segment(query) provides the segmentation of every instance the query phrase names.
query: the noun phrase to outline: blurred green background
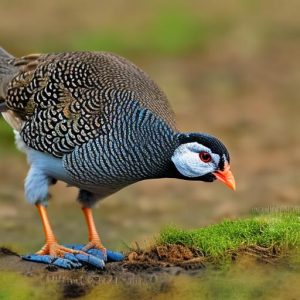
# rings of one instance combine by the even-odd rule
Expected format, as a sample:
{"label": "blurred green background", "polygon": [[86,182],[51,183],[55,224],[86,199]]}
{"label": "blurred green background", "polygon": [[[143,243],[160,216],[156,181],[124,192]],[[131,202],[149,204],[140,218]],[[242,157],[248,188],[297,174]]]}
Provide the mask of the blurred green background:
{"label": "blurred green background", "polygon": [[[0,0],[0,45],[16,56],[20,56],[33,52],[57,52],[75,50],[103,50],[115,52],[128,58],[148,73],[166,93],[176,113],[178,128],[184,131],[197,131],[208,132],[221,138],[230,150],[233,170],[237,181],[237,192],[233,193],[223,185],[171,180],[160,180],[143,182],[130,187],[108,198],[95,209],[96,222],[104,243],[109,248],[124,248],[124,243],[131,245],[136,241],[142,245],[147,245],[160,228],[167,224],[174,223],[186,228],[197,227],[216,222],[224,218],[232,218],[249,214],[253,208],[283,206],[294,206],[299,204],[300,180],[299,90],[300,86],[300,2],[296,0],[282,1],[277,0],[261,1],[256,0],[200,1],[144,1],[122,0],[100,1],[76,1]],[[25,201],[23,193],[23,182],[28,168],[24,155],[15,150],[12,131],[0,118],[0,244],[10,246],[23,253],[37,250],[45,240],[36,209]],[[49,212],[52,223],[59,239],[63,243],[86,242],[87,238],[85,224],[76,200],[77,191],[59,183],[52,190]]]}

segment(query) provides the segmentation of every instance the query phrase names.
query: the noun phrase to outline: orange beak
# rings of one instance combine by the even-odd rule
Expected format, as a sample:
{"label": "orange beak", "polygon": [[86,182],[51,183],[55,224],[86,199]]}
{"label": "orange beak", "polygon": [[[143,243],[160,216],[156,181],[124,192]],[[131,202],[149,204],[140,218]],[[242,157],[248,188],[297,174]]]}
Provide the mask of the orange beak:
{"label": "orange beak", "polygon": [[236,186],[234,177],[230,169],[230,168],[229,164],[226,164],[224,170],[225,171],[217,171],[213,173],[216,177],[219,180],[225,184],[231,189],[234,191],[236,190]]}

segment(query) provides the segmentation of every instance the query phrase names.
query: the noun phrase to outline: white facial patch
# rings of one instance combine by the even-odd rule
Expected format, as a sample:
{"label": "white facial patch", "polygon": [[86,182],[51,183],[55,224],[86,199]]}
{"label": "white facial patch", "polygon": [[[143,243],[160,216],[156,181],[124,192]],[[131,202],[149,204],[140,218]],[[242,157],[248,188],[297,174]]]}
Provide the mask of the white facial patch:
{"label": "white facial patch", "polygon": [[[218,167],[219,162],[221,157],[217,154],[212,153],[210,149],[196,142],[191,142],[193,143],[188,143],[180,145],[175,151],[171,159],[179,172],[184,176],[193,178],[194,177],[199,177],[215,171]],[[200,158],[198,154],[202,152],[206,152],[210,154],[213,159],[208,163],[203,162]]]}

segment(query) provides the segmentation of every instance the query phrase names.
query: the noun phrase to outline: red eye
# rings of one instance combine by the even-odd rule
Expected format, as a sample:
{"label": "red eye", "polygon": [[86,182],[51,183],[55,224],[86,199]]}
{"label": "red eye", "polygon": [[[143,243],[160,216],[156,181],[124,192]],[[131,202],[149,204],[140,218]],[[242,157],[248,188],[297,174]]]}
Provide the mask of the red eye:
{"label": "red eye", "polygon": [[207,163],[211,162],[212,158],[210,154],[208,152],[202,151],[204,152],[200,152],[199,155],[200,159],[204,162]]}

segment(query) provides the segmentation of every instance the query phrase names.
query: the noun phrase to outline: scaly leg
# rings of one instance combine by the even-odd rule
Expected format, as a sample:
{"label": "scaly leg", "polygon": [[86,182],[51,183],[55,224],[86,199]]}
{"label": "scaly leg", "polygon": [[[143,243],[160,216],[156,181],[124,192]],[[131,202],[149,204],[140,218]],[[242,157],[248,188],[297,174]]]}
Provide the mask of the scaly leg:
{"label": "scaly leg", "polygon": [[72,249],[68,247],[63,246],[58,243],[56,238],[52,230],[48,217],[46,209],[42,204],[36,204],[37,208],[39,212],[42,222],[46,239],[46,242],[42,249],[35,254],[22,256],[23,259],[29,261],[50,264],[60,267],[69,269],[81,267],[83,263],[94,266],[98,268],[103,268],[105,264],[104,265],[104,260],[93,255],[86,253],[80,249]]}
{"label": "scaly leg", "polygon": [[49,220],[46,208],[42,205],[38,204],[36,206],[40,215],[42,222],[46,240],[46,244],[42,247],[42,249],[35,253],[38,255],[50,255],[54,257],[64,257],[65,253],[80,254],[85,254],[83,251],[75,250],[67,248],[59,244],[58,243],[51,226]]}
{"label": "scaly leg", "polygon": [[89,250],[90,249],[95,248],[104,252],[106,252],[106,248],[103,245],[100,238],[95,225],[93,216],[92,209],[87,207],[82,207],[82,210],[84,214],[88,228],[88,233],[89,243],[82,249],[85,251]]}
{"label": "scaly leg", "polygon": [[96,256],[96,257],[104,259],[104,261],[121,261],[124,259],[124,255],[122,253],[108,250],[103,246],[95,225],[93,216],[92,209],[88,207],[82,207],[82,210],[84,214],[88,228],[88,233],[89,243],[81,249],[81,250],[85,251],[90,254]]}

